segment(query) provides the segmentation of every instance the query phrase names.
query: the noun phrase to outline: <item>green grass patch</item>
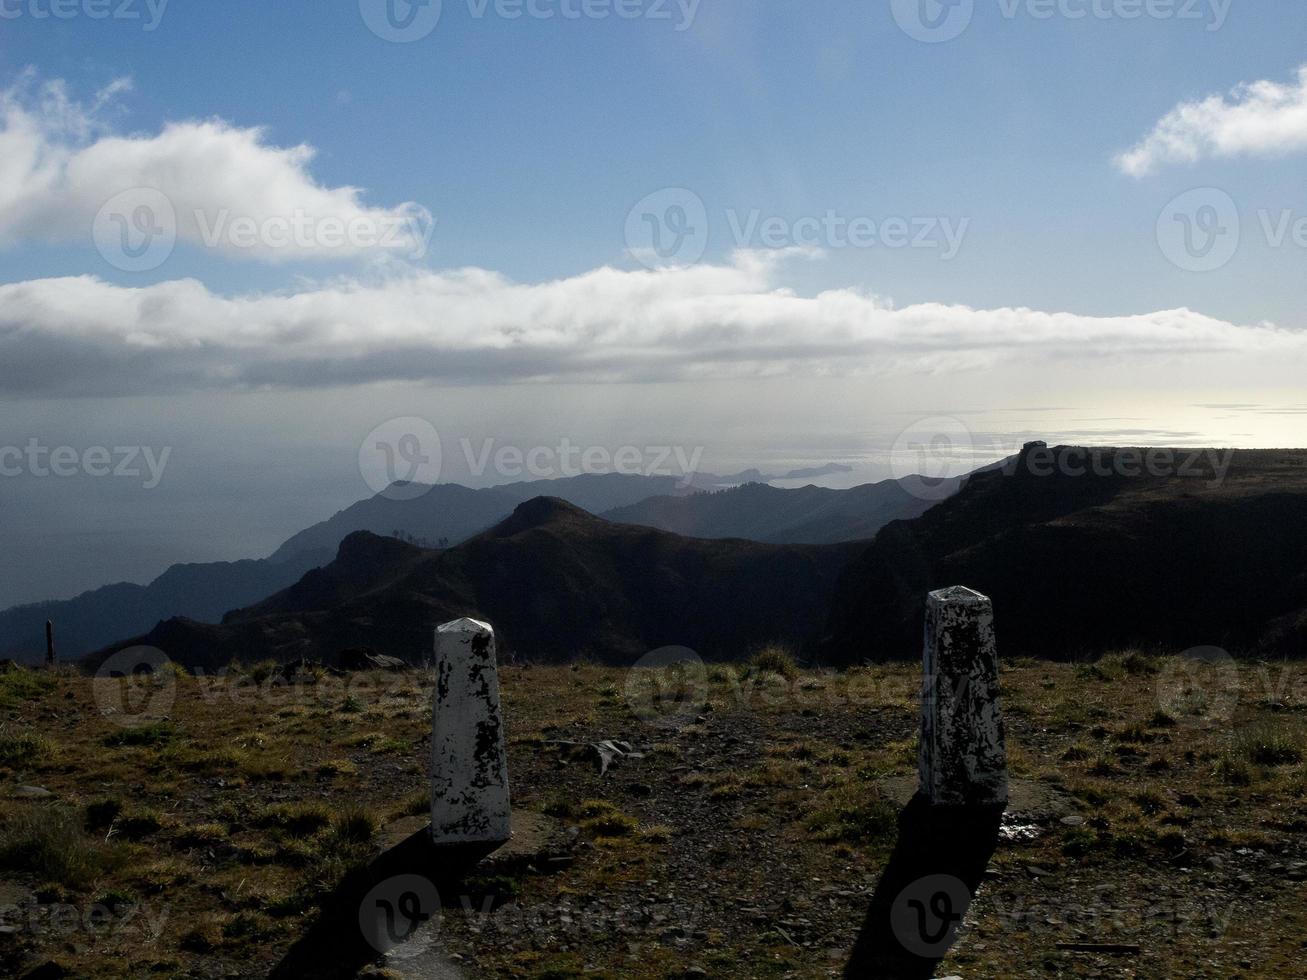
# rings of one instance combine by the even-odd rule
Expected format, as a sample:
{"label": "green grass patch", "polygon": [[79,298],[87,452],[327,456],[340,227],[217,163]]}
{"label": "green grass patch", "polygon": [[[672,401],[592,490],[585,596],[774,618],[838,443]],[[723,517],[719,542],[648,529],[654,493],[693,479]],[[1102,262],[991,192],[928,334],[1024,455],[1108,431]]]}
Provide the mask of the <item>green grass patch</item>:
{"label": "green grass patch", "polygon": [[9,813],[0,829],[0,868],[34,873],[48,880],[70,888],[81,889],[124,863],[124,854],[117,848],[84,833],[82,815],[71,808],[63,806],[26,806]]}
{"label": "green grass patch", "polygon": [[1242,731],[1236,734],[1231,750],[1234,756],[1262,766],[1278,766],[1295,764],[1303,761],[1304,737],[1302,729],[1295,724],[1273,723],[1267,722]]}
{"label": "green grass patch", "polygon": [[759,674],[776,674],[788,680],[795,680],[799,674],[799,669],[788,649],[780,644],[769,644],[753,655],[749,662],[750,667]]}
{"label": "green grass patch", "polygon": [[57,675],[52,672],[31,670],[17,665],[12,665],[0,671],[0,707],[11,708],[44,698],[55,686]]}
{"label": "green grass patch", "polygon": [[104,737],[103,743],[109,747],[136,746],[160,746],[171,742],[178,734],[176,729],[169,721],[157,721],[118,730]]}
{"label": "green grass patch", "polygon": [[840,785],[829,791],[815,803],[812,813],[805,819],[805,826],[817,840],[827,843],[842,843],[854,845],[889,845],[897,837],[897,808],[872,787],[851,782]]}
{"label": "green grass patch", "polygon": [[0,765],[12,767],[46,761],[55,755],[55,746],[49,739],[31,732],[6,732],[0,732]]}
{"label": "green grass patch", "polygon": [[276,804],[266,807],[255,816],[255,823],[258,827],[279,829],[295,837],[308,837],[332,823],[332,812],[322,803],[297,803],[295,804]]}

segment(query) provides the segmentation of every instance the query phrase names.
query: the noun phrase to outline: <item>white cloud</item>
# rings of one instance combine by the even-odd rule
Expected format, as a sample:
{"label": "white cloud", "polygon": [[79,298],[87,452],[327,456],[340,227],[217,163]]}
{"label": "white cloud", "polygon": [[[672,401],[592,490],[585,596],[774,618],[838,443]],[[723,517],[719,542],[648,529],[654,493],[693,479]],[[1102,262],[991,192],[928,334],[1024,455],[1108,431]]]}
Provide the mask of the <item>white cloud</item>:
{"label": "white cloud", "polygon": [[322,187],[308,171],[315,152],[310,146],[276,147],[261,128],[240,128],[218,119],[169,123],[154,135],[118,134],[105,117],[114,100],[131,86],[124,80],[116,81],[85,106],[72,98],[61,80],[38,84],[30,72],[0,94],[0,246],[32,240],[89,244],[95,217],[110,200],[127,191],[148,187],[163,193],[175,211],[177,237],[182,241],[213,248],[228,256],[272,261],[349,258],[378,251],[419,256],[431,231],[430,215],[411,202],[392,208],[368,207],[356,187]]}
{"label": "white cloud", "polygon": [[1307,65],[1299,69],[1295,83],[1283,84],[1264,80],[1238,86],[1228,98],[1215,95],[1199,101],[1182,103],[1165,115],[1139,144],[1115,158],[1116,166],[1125,174],[1136,177],[1148,176],[1167,164],[1195,162],[1205,157],[1227,158],[1241,156],[1273,157],[1307,150]]}
{"label": "white cloud", "polygon": [[987,310],[930,303],[899,308],[877,296],[840,288],[805,298],[778,283],[778,255],[741,251],[731,263],[630,272],[606,267],[568,278],[526,285],[482,269],[420,272],[376,282],[340,281],[289,293],[222,296],[189,279],[130,289],[87,276],[0,285],[0,394],[131,394],[199,388],[300,387],[398,380],[505,382],[558,379],[610,381],[937,371],[981,368],[1022,358],[1035,361],[1268,352],[1281,357],[1304,353],[1305,335],[1267,325],[1238,326],[1183,309],[1131,316],[1097,317],[1014,308]]}

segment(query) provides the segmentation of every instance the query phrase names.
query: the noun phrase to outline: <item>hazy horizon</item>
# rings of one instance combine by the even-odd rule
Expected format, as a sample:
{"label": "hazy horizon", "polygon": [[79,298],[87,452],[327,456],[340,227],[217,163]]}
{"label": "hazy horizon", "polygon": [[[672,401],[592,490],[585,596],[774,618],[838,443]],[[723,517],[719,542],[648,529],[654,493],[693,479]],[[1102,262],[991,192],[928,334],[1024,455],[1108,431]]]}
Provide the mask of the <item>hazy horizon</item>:
{"label": "hazy horizon", "polygon": [[[393,406],[333,404],[340,418],[315,430],[306,419],[301,422],[314,436],[288,445],[256,424],[269,403],[311,414],[322,410],[313,394],[224,396],[206,410],[203,421],[159,418],[159,399],[134,399],[131,423],[55,429],[48,445],[74,447],[139,445],[169,454],[159,485],[146,490],[150,469],[139,459],[140,477],[51,476],[6,478],[6,546],[0,564],[0,608],[40,600],[69,598],[91,588],[122,581],[146,583],[173,564],[268,557],[289,536],[378,491],[377,476],[360,471],[361,441],[376,424],[423,411],[423,394],[392,392]],[[797,419],[787,422],[720,408],[721,433],[706,430],[678,404],[678,386],[644,387],[644,398],[629,410],[650,418],[626,421],[623,441],[608,435],[608,418],[577,409],[556,429],[538,418],[531,428],[510,429],[512,416],[526,417],[533,391],[518,387],[489,393],[466,389],[444,399],[438,480],[476,487],[570,475],[583,463],[578,450],[566,461],[559,457],[560,445],[606,450],[609,472],[618,468],[615,453],[625,445],[643,450],[622,469],[681,475],[681,462],[698,458],[697,472],[730,474],[755,466],[770,474],[837,462],[854,470],[811,479],[777,481],[776,486],[816,485],[843,488],[918,471],[923,445],[936,435],[948,440],[929,451],[929,475],[956,475],[1001,458],[1031,439],[1090,445],[1267,448],[1290,446],[1297,419],[1307,408],[1293,403],[1291,391],[1264,405],[1194,405],[1172,411],[1172,427],[1153,427],[1144,414],[1109,417],[1053,406],[981,411],[940,404],[942,408],[867,416],[858,430],[836,431],[833,405],[812,404],[815,438],[804,439]],[[538,446],[544,451],[533,466],[510,453],[508,470],[496,466],[495,458],[505,447],[527,451]],[[478,420],[478,407],[493,400],[501,404],[501,417]],[[11,436],[12,416],[0,428],[0,444],[24,445]],[[602,396],[576,391],[562,403]]]}

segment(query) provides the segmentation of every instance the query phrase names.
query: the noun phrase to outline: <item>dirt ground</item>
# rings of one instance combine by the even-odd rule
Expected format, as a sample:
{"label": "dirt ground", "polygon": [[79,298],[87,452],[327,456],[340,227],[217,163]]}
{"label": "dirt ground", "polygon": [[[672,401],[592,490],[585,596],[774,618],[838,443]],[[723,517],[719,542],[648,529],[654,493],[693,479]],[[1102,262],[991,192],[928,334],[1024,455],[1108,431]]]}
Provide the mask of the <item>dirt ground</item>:
{"label": "dirt ground", "polygon": [[[915,788],[918,669],[907,665],[785,675],[713,664],[671,686],[649,672],[581,665],[501,668],[516,822],[515,851],[477,870],[464,895],[443,894],[439,919],[364,972],[404,977],[426,960],[455,977],[821,977],[841,975],[900,834],[899,817]],[[0,675],[0,972],[7,975],[245,977],[265,975],[313,924],[321,901],[344,875],[423,822],[432,688],[422,673],[301,676],[287,683],[266,665],[207,680],[168,672],[142,684],[15,669]],[[1005,663],[1001,676],[1013,794],[993,852],[938,976],[1282,977],[1300,974],[1307,933],[1307,667],[1118,654],[1093,664]],[[618,752],[602,775],[595,745],[608,740]]]}

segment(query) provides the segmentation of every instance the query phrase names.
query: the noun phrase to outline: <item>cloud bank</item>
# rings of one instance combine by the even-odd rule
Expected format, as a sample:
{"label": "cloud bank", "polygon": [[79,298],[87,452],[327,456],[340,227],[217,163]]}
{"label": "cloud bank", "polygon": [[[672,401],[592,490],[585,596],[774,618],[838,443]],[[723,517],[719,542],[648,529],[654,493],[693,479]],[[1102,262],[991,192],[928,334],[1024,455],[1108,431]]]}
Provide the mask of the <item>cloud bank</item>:
{"label": "cloud bank", "polygon": [[1208,157],[1227,158],[1242,156],[1273,157],[1307,150],[1307,65],[1299,69],[1295,83],[1283,84],[1264,80],[1238,86],[1228,97],[1215,95],[1200,101],[1182,103],[1165,115],[1146,137],[1130,150],[1119,154],[1114,161],[1119,171],[1134,177],[1149,176],[1168,164],[1192,163]]}
{"label": "cloud bank", "polygon": [[135,288],[111,284],[90,275],[0,285],[0,395],[139,394],[207,388],[303,387],[414,380],[484,383],[565,380],[611,382],[814,374],[899,373],[976,369],[1012,360],[1131,358],[1267,351],[1303,354],[1305,335],[1267,325],[1238,326],[1183,309],[1131,316],[1097,317],[1014,308],[984,310],[935,303],[898,307],[881,297],[843,288],[802,297],[778,282],[782,254],[744,251],[727,264],[630,271],[606,267],[563,279],[524,285],[482,268],[419,272],[375,282],[339,281],[288,293],[221,296],[192,279]]}
{"label": "cloud bank", "polygon": [[[0,247],[27,241],[90,243],[96,216],[114,200],[144,187],[163,193],[174,209],[177,239],[213,248],[225,255],[273,262],[308,259],[348,259],[380,250],[409,255],[419,253],[430,230],[430,214],[411,202],[391,208],[368,207],[358,187],[322,187],[308,172],[315,152],[311,146],[278,147],[270,144],[263,128],[239,128],[218,119],[169,123],[154,135],[117,134],[107,118],[117,96],[131,87],[120,79],[85,105],[72,98],[61,80],[38,84],[30,71],[11,87],[0,91]],[[336,234],[337,229],[355,229],[355,234]]]}

